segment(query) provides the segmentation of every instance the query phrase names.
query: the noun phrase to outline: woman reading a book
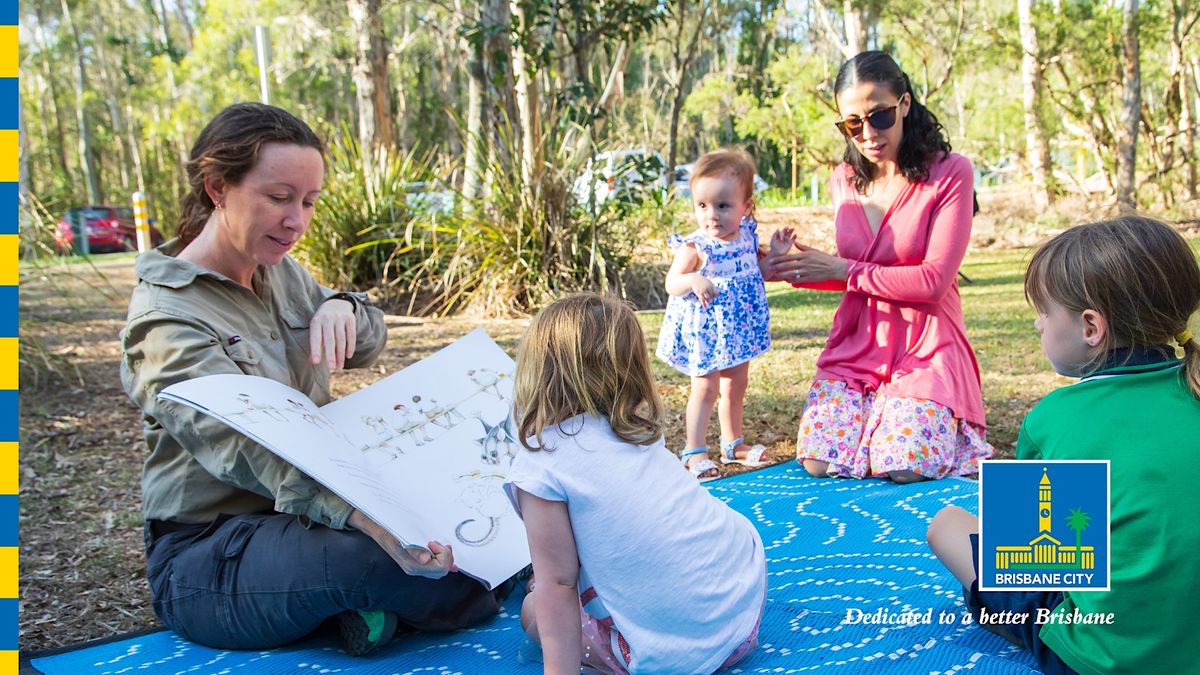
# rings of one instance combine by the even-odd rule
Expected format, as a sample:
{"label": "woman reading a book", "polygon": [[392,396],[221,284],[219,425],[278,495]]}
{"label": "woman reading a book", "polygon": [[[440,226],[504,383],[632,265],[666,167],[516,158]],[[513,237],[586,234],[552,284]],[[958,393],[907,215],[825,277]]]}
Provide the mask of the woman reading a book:
{"label": "woman reading a book", "polygon": [[445,630],[467,625],[498,612],[499,596],[457,571],[450,548],[430,541],[430,552],[410,550],[352,506],[274,454],[214,418],[183,405],[158,399],[160,390],[179,381],[219,373],[242,373],[271,378],[304,392],[319,406],[329,401],[329,371],[369,365],[383,350],[387,335],[382,313],[362,294],[338,293],[324,287],[287,255],[309,226],[324,174],[324,144],[305,123],[282,109],[248,102],[224,109],[202,131],[186,164],[190,190],[183,203],[177,238],[137,257],[137,278],[122,339],[121,379],[125,390],[142,411],[149,453],[142,478],[148,575],[155,611],[166,625],[188,639],[217,648],[263,649],[285,644],[306,636],[328,619],[337,620],[347,652],[361,655],[388,641],[398,627]]}

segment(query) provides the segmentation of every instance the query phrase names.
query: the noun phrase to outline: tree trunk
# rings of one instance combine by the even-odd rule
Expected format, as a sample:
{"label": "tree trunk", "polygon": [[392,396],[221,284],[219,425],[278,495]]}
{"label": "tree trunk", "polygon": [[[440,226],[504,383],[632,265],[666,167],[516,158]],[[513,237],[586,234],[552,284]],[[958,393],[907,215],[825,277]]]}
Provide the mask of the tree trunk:
{"label": "tree trunk", "polygon": [[394,129],[394,121],[391,102],[391,89],[388,62],[388,45],[381,10],[380,0],[367,0],[371,11],[369,18],[370,44],[370,72],[373,83],[373,108],[376,120],[376,141],[380,147],[392,148],[395,144]]}
{"label": "tree trunk", "polygon": [[[489,93],[490,80],[485,57],[487,41],[480,36],[472,40],[464,40],[463,45],[467,55],[468,89],[468,100],[466,114],[467,129],[465,143],[463,190],[467,208],[471,208],[473,202],[483,196],[487,156],[487,141],[490,134],[487,97]],[[486,4],[481,6],[476,19],[483,35],[489,35],[492,27],[487,24],[490,17]],[[462,0],[457,0],[456,7],[461,17],[467,13]]]}
{"label": "tree trunk", "polygon": [[1123,209],[1136,210],[1136,160],[1137,140],[1140,124],[1140,64],[1138,30],[1138,0],[1124,0],[1123,21],[1123,45],[1124,67],[1122,93],[1121,120],[1117,133],[1118,151],[1116,197],[1118,205]]}
{"label": "tree trunk", "polygon": [[1170,81],[1166,99],[1172,102],[1177,114],[1177,122],[1171,130],[1171,148],[1180,147],[1179,155],[1185,168],[1184,190],[1188,199],[1197,199],[1195,140],[1196,113],[1190,93],[1189,82],[1184,47],[1189,38],[1188,34],[1195,25],[1195,17],[1188,23],[1185,14],[1186,3],[1172,0],[1172,19],[1171,41],[1168,66]]}
{"label": "tree trunk", "polygon": [[92,144],[91,133],[85,105],[85,94],[87,83],[85,60],[80,35],[71,17],[68,0],[61,0],[63,19],[72,37],[76,55],[75,88],[75,97],[76,119],[79,134],[78,147],[80,158],[80,165],[83,171],[86,191],[86,198],[89,204],[102,204],[102,198]]}
{"label": "tree trunk", "polygon": [[846,50],[847,58],[857,54],[867,49],[870,26],[866,16],[867,8],[857,9],[851,0],[843,0],[843,14],[845,26]]}
{"label": "tree trunk", "polygon": [[[1191,93],[1189,85],[1190,78],[1186,70],[1180,80],[1180,96],[1182,101],[1181,116],[1181,125],[1184,129],[1183,148],[1183,155],[1186,159],[1187,170],[1185,176],[1188,198],[1194,200],[1198,198],[1198,185],[1197,166],[1200,161],[1196,154],[1196,131],[1198,111]],[[1192,87],[1196,86],[1196,82],[1192,82]]]}
{"label": "tree trunk", "polygon": [[[42,70],[42,77],[46,81],[49,107],[52,111],[54,130],[53,139],[55,156],[59,161],[62,175],[67,176],[71,174],[65,141],[66,133],[63,122],[61,108],[58,102],[58,90],[55,84],[54,72],[49,58],[38,59]],[[41,49],[48,54],[50,39],[46,36],[45,19],[40,5],[37,10],[38,28],[38,34],[42,36],[42,45]],[[43,120],[47,125],[47,138],[49,138],[49,122]]]}
{"label": "tree trunk", "polygon": [[524,0],[513,0],[511,4],[512,15],[518,32],[518,39],[514,41],[512,62],[515,80],[514,89],[520,122],[521,146],[521,169],[523,181],[531,189],[534,185],[534,178],[540,176],[542,168],[540,150],[541,131],[537,74],[526,49],[525,41],[530,35],[530,24]]}
{"label": "tree trunk", "polygon": [[706,1],[702,2],[694,28],[687,37],[687,45],[683,44],[685,21],[689,13],[687,0],[676,0],[674,16],[677,22],[673,46],[674,68],[672,74],[673,95],[668,134],[668,153],[666,170],[672,185],[677,178],[675,171],[677,160],[678,128],[682,107],[686,99],[687,87],[687,77],[695,58],[700,36],[703,32],[711,5]]}
{"label": "tree trunk", "polygon": [[469,206],[472,202],[482,196],[484,169],[486,161],[486,152],[485,139],[487,135],[484,105],[484,96],[487,88],[482,57],[482,44],[468,45],[470,55],[467,67],[469,78],[468,82],[467,129],[465,144],[463,194]]}
{"label": "tree trunk", "polygon": [[[171,201],[175,202],[183,198],[186,191],[185,167],[190,155],[188,142],[185,137],[182,118],[173,114],[171,118],[172,140],[175,153],[178,158],[178,165],[171,171],[174,190]],[[157,9],[150,5],[151,12],[155,15],[160,39],[168,52],[168,57],[165,61],[170,108],[174,109],[179,100],[178,88],[174,72],[173,47],[170,31],[170,21],[163,0],[159,0]]]}
{"label": "tree trunk", "polygon": [[[447,40],[437,40],[433,46],[437,56],[433,66],[437,74],[440,86],[434,100],[441,99],[443,105],[458,109],[460,98],[459,68],[460,64],[455,62],[456,52],[452,44]],[[444,150],[448,155],[455,157],[461,156],[464,150],[457,135],[451,133],[444,141]],[[461,30],[461,18],[459,18],[459,27],[447,26],[447,32],[457,33]]]}
{"label": "tree trunk", "polygon": [[[516,160],[515,129],[518,119],[513,68],[513,52],[510,29],[512,18],[510,0],[483,0],[483,14],[486,25],[492,28],[484,53],[485,65],[489,73],[485,112],[489,119],[486,125],[490,134],[488,141],[488,150],[492,160],[487,166],[506,171],[511,170]],[[484,193],[488,190],[488,185],[495,182],[489,178],[485,182]]]}
{"label": "tree trunk", "polygon": [[358,135],[364,172],[369,177],[373,172],[373,156],[378,148],[394,146],[394,141],[389,79],[387,67],[387,53],[380,13],[381,0],[346,0],[353,28],[353,36],[356,48],[356,56],[353,75],[356,91],[356,105],[358,116]]}
{"label": "tree trunk", "polygon": [[1042,71],[1037,33],[1032,20],[1032,0],[1018,0],[1019,27],[1022,50],[1022,70],[1025,136],[1026,140],[1026,159],[1032,179],[1034,204],[1040,210],[1047,208],[1050,202],[1047,175],[1048,152],[1040,119],[1040,102],[1042,82]]}
{"label": "tree trunk", "polygon": [[624,96],[624,76],[628,61],[630,51],[628,41],[621,41],[618,46],[603,89],[600,96],[597,100],[596,109],[611,113],[616,101]]}
{"label": "tree trunk", "polygon": [[[127,145],[128,137],[124,132],[126,125],[122,110],[117,100],[116,92],[126,89],[119,84],[121,73],[114,72],[110,65],[107,52],[103,47],[103,41],[98,41],[94,46],[94,52],[96,56],[102,85],[111,94],[104,96],[110,119],[112,134],[116,141],[117,156],[116,161],[122,192],[126,195],[131,192],[129,169],[131,151]],[[102,31],[93,26],[93,34],[102,34]]]}
{"label": "tree trunk", "polygon": [[185,36],[187,41],[187,48],[189,52],[194,48],[194,29],[187,14],[187,4],[186,0],[176,0],[176,7],[179,20],[184,29]]}
{"label": "tree trunk", "polygon": [[137,189],[149,198],[146,188],[145,179],[145,174],[140,151],[138,134],[134,132],[135,121],[132,104],[127,102],[125,109],[127,124],[126,129],[127,141],[131,150],[131,156],[134,166],[134,172],[137,185]]}

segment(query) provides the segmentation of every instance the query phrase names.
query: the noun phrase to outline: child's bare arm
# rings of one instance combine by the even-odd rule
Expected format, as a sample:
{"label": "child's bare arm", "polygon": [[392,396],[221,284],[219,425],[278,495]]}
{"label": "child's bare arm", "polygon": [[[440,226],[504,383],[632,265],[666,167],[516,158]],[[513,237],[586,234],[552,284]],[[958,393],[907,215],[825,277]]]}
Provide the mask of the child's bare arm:
{"label": "child's bare arm", "polygon": [[702,264],[701,255],[693,246],[684,244],[677,249],[672,265],[667,275],[665,287],[669,295],[677,297],[693,293],[706,305],[716,296],[718,292],[714,284],[698,272]]}
{"label": "child's bare arm", "polygon": [[564,673],[573,675],[579,672],[582,655],[582,642],[578,583],[579,561],[566,503],[545,500],[520,490],[518,499],[526,529],[537,586],[534,593],[533,618],[529,633],[536,636],[542,647],[545,674]]}
{"label": "child's bare arm", "polygon": [[796,244],[794,228],[785,227],[776,230],[772,235],[768,246],[765,250],[760,248],[758,262],[761,273],[766,281],[775,281],[780,279],[775,268]]}
{"label": "child's bare arm", "polygon": [[770,247],[770,253],[773,255],[780,255],[785,254],[790,251],[795,242],[795,228],[787,227],[776,229],[771,238]]}
{"label": "child's bare arm", "polygon": [[696,273],[701,266],[701,256],[694,246],[685,244],[677,247],[672,264],[667,274],[665,287],[668,293],[673,296],[683,296],[692,291],[692,275]]}

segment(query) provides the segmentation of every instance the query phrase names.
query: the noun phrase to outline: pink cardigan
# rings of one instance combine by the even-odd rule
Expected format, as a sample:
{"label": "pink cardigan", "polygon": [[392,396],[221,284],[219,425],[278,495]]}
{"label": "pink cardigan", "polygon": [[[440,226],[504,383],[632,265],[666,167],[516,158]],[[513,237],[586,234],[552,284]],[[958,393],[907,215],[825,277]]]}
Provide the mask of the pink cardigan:
{"label": "pink cardigan", "polygon": [[928,181],[907,186],[885,215],[877,234],[872,235],[863,209],[851,184],[852,169],[844,163],[835,170],[829,182],[835,210],[837,254],[850,261],[846,282],[834,280],[794,285],[810,289],[846,291],[835,314],[825,349],[818,359],[816,378],[845,381],[858,391],[877,391],[880,395],[928,399],[949,407],[957,418],[985,427],[979,368],[966,334],[956,276],[968,244],[973,214],[973,171],[968,159],[955,153],[931,164]]}

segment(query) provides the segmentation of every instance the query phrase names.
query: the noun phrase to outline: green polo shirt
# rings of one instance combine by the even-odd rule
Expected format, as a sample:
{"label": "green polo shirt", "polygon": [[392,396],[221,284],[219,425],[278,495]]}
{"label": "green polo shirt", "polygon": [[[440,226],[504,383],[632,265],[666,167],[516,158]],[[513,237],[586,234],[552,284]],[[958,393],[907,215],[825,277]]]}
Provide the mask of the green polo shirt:
{"label": "green polo shirt", "polygon": [[1159,359],[1154,363],[1105,369],[1048,395],[1024,419],[1016,450],[1018,459],[1050,460],[1111,459],[1111,566],[1110,591],[1068,592],[1054,614],[1113,613],[1114,626],[1044,623],[1039,634],[1044,643],[1081,675],[1114,675],[1122,673],[1197,673],[1198,659],[1194,642],[1200,581],[1200,526],[1200,487],[1195,470],[1200,464],[1200,403],[1186,386],[1180,361]]}
{"label": "green polo shirt", "polygon": [[[143,412],[144,434],[149,450],[142,477],[144,518],[189,523],[207,523],[224,513],[232,515],[275,510],[341,529],[353,509],[349,504],[265,448],[209,416],[181,404],[156,398],[162,389],[177,382],[209,374],[244,373],[274,379],[302,392],[320,406],[329,401],[328,367],[309,363],[309,324],[318,307],[335,292],[318,284],[298,263],[287,257],[278,265],[256,269],[251,290],[222,275],[176,257],[178,240],[138,256],[135,267],[139,282],[132,295],[127,324],[122,333],[121,381],[127,393]],[[382,351],[387,341],[383,312],[370,305],[365,295],[356,294],[357,349],[345,367],[368,366]]]}

